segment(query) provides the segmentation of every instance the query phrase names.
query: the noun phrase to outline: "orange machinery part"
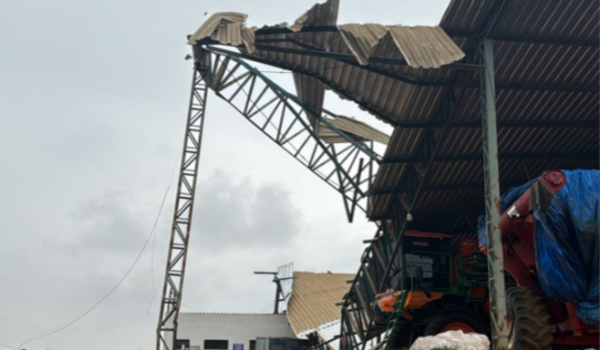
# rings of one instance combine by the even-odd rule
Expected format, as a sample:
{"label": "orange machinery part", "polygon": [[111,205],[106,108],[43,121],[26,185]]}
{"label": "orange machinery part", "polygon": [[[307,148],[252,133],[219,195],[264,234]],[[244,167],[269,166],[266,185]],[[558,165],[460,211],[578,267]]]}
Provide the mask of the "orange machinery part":
{"label": "orange machinery part", "polygon": [[[430,297],[428,297],[426,293],[422,291],[408,291],[407,294],[404,305],[403,304],[404,309],[419,309],[421,308],[431,301],[441,299],[445,293],[436,291],[430,292]],[[377,301],[381,310],[387,313],[390,313],[394,311],[398,298],[398,296],[403,292],[399,291],[393,292],[380,294]]]}

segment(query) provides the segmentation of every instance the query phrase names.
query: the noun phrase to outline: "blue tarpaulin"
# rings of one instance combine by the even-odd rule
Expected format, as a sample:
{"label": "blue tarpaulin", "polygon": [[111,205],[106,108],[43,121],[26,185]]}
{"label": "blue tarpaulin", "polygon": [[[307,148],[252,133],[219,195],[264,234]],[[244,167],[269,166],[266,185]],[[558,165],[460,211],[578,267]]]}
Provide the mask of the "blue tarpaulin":
{"label": "blue tarpaulin", "polygon": [[[524,193],[534,182],[538,181],[539,177],[537,177],[522,185],[508,189],[502,196],[501,201],[501,211],[502,213]],[[478,232],[479,244],[484,247],[487,246],[486,221],[485,215],[479,216],[478,225]]]}
{"label": "blue tarpaulin", "polygon": [[553,299],[577,303],[577,313],[583,322],[590,325],[597,325],[600,319],[599,300],[599,225],[599,213],[600,179],[598,170],[563,170],[566,177],[566,184],[562,189],[553,195],[549,208],[545,213],[535,210],[536,257],[538,269],[538,279],[543,290]]}
{"label": "blue tarpaulin", "polygon": [[[548,208],[543,212],[538,208],[533,211],[535,222],[536,259],[539,284],[548,296],[559,301],[576,303],[578,316],[585,323],[593,326],[598,325],[600,319],[599,298],[599,220],[600,172],[596,170],[562,170],[566,177],[566,185],[552,196]],[[502,198],[502,212],[522,195],[538,178],[524,185],[508,190]],[[485,229],[485,219],[480,219],[479,232],[480,244],[485,245],[487,241]]]}

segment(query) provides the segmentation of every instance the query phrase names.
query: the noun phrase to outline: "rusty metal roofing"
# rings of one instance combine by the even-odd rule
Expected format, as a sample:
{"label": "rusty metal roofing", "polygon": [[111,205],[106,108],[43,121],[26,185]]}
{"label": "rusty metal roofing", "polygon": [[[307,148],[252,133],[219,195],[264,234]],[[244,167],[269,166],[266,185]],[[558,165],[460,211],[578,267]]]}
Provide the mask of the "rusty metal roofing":
{"label": "rusty metal roofing", "polygon": [[[561,0],[521,0],[506,2],[491,30],[486,35],[494,40],[495,51],[497,111],[501,190],[522,183],[546,170],[554,168],[599,168],[599,130],[599,46],[598,42],[599,20],[598,2],[594,0],[565,1]],[[465,231],[472,230],[476,216],[484,211],[484,204],[480,92],[477,87],[478,77],[474,74],[464,77],[463,88],[455,88],[457,101],[450,129],[439,149],[421,196],[413,212],[413,227],[450,231]],[[381,193],[372,198],[371,218],[387,216],[393,191],[408,163],[414,161],[415,150],[424,128],[407,126],[395,128],[384,159],[392,163],[381,167],[372,189],[374,193]],[[483,34],[477,31],[490,16],[493,0],[453,0],[440,24],[468,56],[467,62],[477,62],[477,37]],[[398,115],[397,121],[402,124],[416,123],[415,116],[423,123],[430,121],[433,115],[441,112],[439,91],[425,88],[413,97],[435,108],[424,107],[420,102],[412,105],[413,115]]]}
{"label": "rusty metal roofing", "polygon": [[293,290],[288,304],[287,313],[290,324],[295,333],[298,334],[311,330],[316,330],[322,325],[339,319],[340,315],[340,308],[334,304],[341,302],[343,297],[349,290],[349,284],[346,282],[354,278],[354,274],[298,272],[294,272]]}

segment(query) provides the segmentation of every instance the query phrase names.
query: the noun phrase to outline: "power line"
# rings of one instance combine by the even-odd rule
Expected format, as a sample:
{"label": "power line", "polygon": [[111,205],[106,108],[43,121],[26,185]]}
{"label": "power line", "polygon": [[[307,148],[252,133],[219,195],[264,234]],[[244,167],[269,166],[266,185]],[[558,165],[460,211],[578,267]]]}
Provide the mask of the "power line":
{"label": "power line", "polygon": [[191,307],[187,305],[182,303],[181,306],[182,306],[195,312],[202,312],[198,309],[193,307]]}
{"label": "power line", "polygon": [[18,350],[20,348],[14,347],[12,346],[7,344],[1,343],[0,344],[0,348],[6,348]]}
{"label": "power line", "polygon": [[[154,265],[155,246],[156,238],[156,230],[160,215],[157,217],[151,232],[152,236],[153,236],[151,252],[151,281],[153,289],[153,296],[148,304],[147,309],[147,314],[150,315],[150,308],[153,302],[157,296],[157,292],[155,280]],[[162,211],[162,207],[173,183],[173,181],[181,155],[181,150],[178,154],[175,161],[169,182],[169,186],[167,187],[159,213]]]}
{"label": "power line", "polygon": [[50,332],[27,339],[19,345],[17,349],[22,349],[23,346],[31,341],[41,339],[58,333],[66,329],[79,321],[89,314],[115,292],[128,277],[135,267],[149,244],[153,236],[160,217],[168,194],[170,189],[170,182],[160,205],[159,210],[152,229],[146,239],[140,251],[127,271],[114,287],[111,289],[87,310],[79,316],[66,324]]}

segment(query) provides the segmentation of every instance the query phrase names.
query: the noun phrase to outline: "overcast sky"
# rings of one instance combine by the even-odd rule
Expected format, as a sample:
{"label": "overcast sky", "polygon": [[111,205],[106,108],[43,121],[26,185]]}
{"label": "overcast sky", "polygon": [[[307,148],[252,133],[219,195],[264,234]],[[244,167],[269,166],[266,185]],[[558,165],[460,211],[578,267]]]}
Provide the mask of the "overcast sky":
{"label": "overcast sky", "polygon": [[[189,51],[185,39],[206,19],[204,12],[235,11],[248,13],[250,26],[291,22],[312,6],[313,1],[249,0],[174,0],[101,0],[1,0],[0,5],[0,183],[0,344],[16,346],[26,339],[51,331],[80,315],[116,284],[132,263],[151,230],[181,147],[191,75],[191,62],[183,59]],[[359,215],[354,224],[347,224],[340,196],[251,126],[229,106],[213,95],[209,100],[193,232],[186,281],[183,311],[269,312],[274,288],[268,277],[252,275],[254,270],[270,270],[293,261],[297,270],[312,271],[356,272],[363,247],[361,240],[374,234],[374,226]],[[159,304],[153,290],[161,291],[174,194],[171,190],[159,223],[154,252],[154,270],[151,262],[152,250],[150,246],[128,279],[111,297],[85,318],[60,333],[27,344],[26,348],[64,350],[153,349]],[[437,24],[449,0],[341,0],[339,23]],[[358,112],[357,108],[328,94],[326,106],[336,113],[375,120]],[[273,74],[273,79],[291,88],[290,74]]]}

